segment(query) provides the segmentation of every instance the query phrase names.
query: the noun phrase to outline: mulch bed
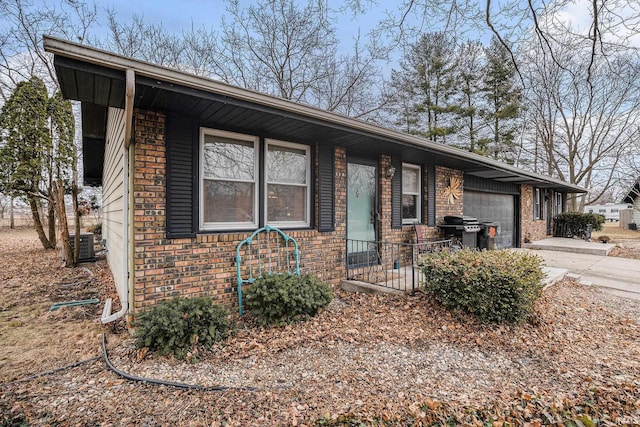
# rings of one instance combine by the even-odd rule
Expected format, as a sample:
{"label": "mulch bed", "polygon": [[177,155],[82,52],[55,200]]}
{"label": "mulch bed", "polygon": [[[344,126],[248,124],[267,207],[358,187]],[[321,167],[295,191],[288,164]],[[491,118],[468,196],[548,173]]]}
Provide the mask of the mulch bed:
{"label": "mulch bed", "polygon": [[[139,352],[125,333],[115,334],[107,327],[110,359],[118,368],[135,375],[199,385],[230,387],[223,391],[184,390],[171,387],[130,382],[109,371],[101,360],[38,377],[0,384],[0,420],[7,426],[26,421],[33,425],[211,425],[215,426],[292,425],[568,425],[640,425],[640,302],[614,296],[566,280],[547,290],[530,321],[517,327],[484,325],[464,315],[454,315],[442,309],[427,295],[406,296],[350,294],[339,290],[329,307],[312,320],[283,327],[257,327],[248,316],[239,320],[233,337],[208,352],[199,354],[195,364]],[[73,317],[58,320],[89,325],[91,321]],[[87,346],[70,340],[65,343],[72,352],[76,346]],[[99,354],[99,339],[95,339],[93,355]],[[59,366],[75,361],[64,359]]]}

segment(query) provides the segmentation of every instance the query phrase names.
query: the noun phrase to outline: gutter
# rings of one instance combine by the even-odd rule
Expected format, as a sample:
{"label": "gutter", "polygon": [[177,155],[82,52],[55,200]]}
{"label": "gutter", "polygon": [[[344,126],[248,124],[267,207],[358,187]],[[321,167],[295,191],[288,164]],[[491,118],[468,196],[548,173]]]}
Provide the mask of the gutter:
{"label": "gutter", "polygon": [[125,107],[125,125],[124,144],[127,174],[127,178],[124,183],[124,192],[128,199],[128,203],[125,203],[124,223],[123,228],[125,231],[124,235],[126,242],[126,250],[123,255],[124,277],[124,281],[127,285],[127,289],[121,302],[121,309],[116,313],[111,313],[112,302],[111,298],[106,299],[101,318],[101,323],[104,324],[112,322],[119,319],[128,312],[132,314],[134,283],[133,271],[134,242],[133,235],[134,211],[133,207],[134,199],[133,195],[134,183],[135,147],[132,143],[133,106],[135,91],[135,72],[131,69],[126,69],[126,76]]}
{"label": "gutter", "polygon": [[531,179],[533,182],[556,184],[577,193],[586,193],[585,188],[550,177],[520,169],[480,155],[429,141],[417,136],[406,134],[356,119],[242,88],[142,61],[128,58],[102,50],[44,35],[44,47],[47,52],[73,59],[121,71],[131,69],[136,71],[137,75],[168,83],[216,94],[294,114],[341,127],[348,131],[361,131],[376,137],[387,139],[391,142],[408,144],[472,162],[477,165]]}

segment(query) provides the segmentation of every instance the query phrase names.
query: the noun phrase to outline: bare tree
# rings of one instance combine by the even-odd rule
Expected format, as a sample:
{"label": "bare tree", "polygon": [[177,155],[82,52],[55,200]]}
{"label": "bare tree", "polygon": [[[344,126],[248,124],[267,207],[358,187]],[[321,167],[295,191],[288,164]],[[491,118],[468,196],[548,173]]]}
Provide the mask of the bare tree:
{"label": "bare tree", "polygon": [[533,162],[537,170],[593,190],[588,201],[583,198],[572,207],[580,210],[584,204],[596,202],[616,180],[621,163],[627,156],[634,156],[634,147],[639,135],[640,118],[638,111],[640,104],[640,62],[636,56],[625,52],[612,52],[610,56],[590,56],[590,47],[571,34],[557,35],[553,47],[555,60],[551,61],[541,50],[544,46],[529,51],[526,77],[529,89],[526,94],[530,110],[530,138],[527,142],[529,152],[534,158]]}
{"label": "bare tree", "polygon": [[184,43],[180,36],[172,34],[160,23],[152,23],[145,20],[144,16],[133,15],[130,22],[120,22],[114,9],[108,9],[107,14],[107,23],[110,31],[105,39],[97,42],[102,47],[114,51],[126,56],[143,60],[168,67],[183,68],[182,55],[184,48]]}
{"label": "bare tree", "polygon": [[33,75],[40,78],[49,86],[51,94],[57,89],[57,80],[52,61],[52,57],[45,53],[42,43],[42,36],[46,34],[80,42],[86,40],[89,29],[95,22],[97,17],[97,11],[95,5],[79,1],[62,1],[56,7],[45,3],[36,5],[30,0],[5,0],[0,3],[0,15],[5,23],[0,32],[0,98],[6,100],[18,82],[29,80]]}
{"label": "bare tree", "polygon": [[370,45],[364,46],[356,39],[352,54],[339,54],[333,15],[325,0],[309,0],[304,6],[292,0],[261,0],[245,8],[236,0],[228,0],[226,16],[218,29],[196,28],[192,26],[178,35],[171,34],[160,24],[148,23],[141,17],[135,16],[130,24],[119,24],[112,10],[109,15],[110,37],[101,46],[123,54],[217,79],[238,86],[355,117],[370,118],[375,116],[383,103],[379,95],[383,82],[377,63],[387,52]]}

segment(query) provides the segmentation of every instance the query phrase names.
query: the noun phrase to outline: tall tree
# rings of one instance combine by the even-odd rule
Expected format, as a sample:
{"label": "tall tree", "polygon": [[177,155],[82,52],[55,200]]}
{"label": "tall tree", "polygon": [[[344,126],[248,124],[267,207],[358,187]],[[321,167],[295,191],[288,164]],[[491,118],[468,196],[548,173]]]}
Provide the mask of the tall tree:
{"label": "tall tree", "polygon": [[[0,14],[4,23],[0,27],[0,98],[6,103],[14,94],[20,81],[32,81],[36,75],[49,89],[48,93],[56,92],[58,85],[51,55],[45,54],[42,42],[42,35],[47,34],[82,43],[87,41],[90,29],[97,19],[97,9],[94,3],[77,0],[67,0],[59,2],[34,2],[30,0],[9,0],[0,2]],[[77,148],[73,143],[73,118],[68,114],[71,108],[68,102],[63,102],[60,94],[56,94],[53,98],[47,100],[49,147],[47,170],[43,180],[48,184],[40,187],[40,198],[34,199],[38,207],[44,200],[47,208],[48,238],[44,233],[42,223],[35,222],[42,232],[38,234],[46,247],[55,245],[55,210],[53,206],[51,189],[55,178],[64,175],[75,177],[72,185],[73,201],[77,202],[78,183],[77,176],[77,166],[67,161],[71,152],[73,159],[77,159]],[[76,251],[78,250],[79,230],[76,229]],[[62,233],[63,240],[69,240],[69,233]]]}
{"label": "tall tree", "polygon": [[457,115],[460,123],[457,127],[457,132],[458,146],[473,152],[481,154],[485,154],[484,148],[478,145],[478,141],[482,134],[483,126],[480,120],[480,115],[482,103],[481,94],[482,73],[484,62],[484,51],[481,43],[477,41],[468,41],[463,44],[459,50],[458,85],[458,106]]}
{"label": "tall tree", "polygon": [[52,57],[45,53],[42,43],[42,36],[46,34],[55,36],[74,41],[83,42],[87,40],[90,27],[96,22],[97,12],[96,5],[79,0],[70,0],[53,3],[49,2],[34,2],[30,0],[5,0],[0,2],[0,15],[3,23],[0,27],[0,98],[5,101],[10,95],[18,82],[29,80],[32,76],[36,76],[43,80],[48,87],[58,87]]}
{"label": "tall tree", "polygon": [[169,34],[161,24],[150,23],[136,16],[131,24],[118,23],[114,13],[109,16],[110,37],[101,47],[109,48],[126,55],[174,67],[224,81],[231,84],[355,117],[370,118],[376,115],[382,102],[378,92],[383,81],[376,62],[386,54],[385,50],[363,45],[356,40],[352,54],[338,54],[339,41],[337,37],[332,11],[325,0],[308,0],[304,3],[291,0],[260,0],[246,7],[236,0],[227,0],[227,12],[219,28],[210,29],[202,27],[186,29],[179,35]]}
{"label": "tall tree", "polygon": [[[0,169],[4,171],[0,178],[0,192],[25,200],[30,206],[35,228],[44,249],[56,248],[55,221],[55,206],[52,189],[54,180],[63,179],[73,161],[73,119],[69,102],[62,102],[59,94],[49,99],[43,80],[33,76],[30,80],[18,83],[11,95],[2,107],[0,114],[0,125],[2,140],[0,151]],[[45,233],[40,208],[43,204],[46,209],[48,220],[48,233]]]}
{"label": "tall tree", "polygon": [[572,208],[580,211],[585,203],[596,200],[616,181],[618,172],[628,157],[637,157],[640,132],[640,59],[636,56],[623,52],[591,57],[589,43],[571,34],[557,35],[554,47],[556,61],[550,61],[544,47],[532,48],[528,56],[529,61],[525,76],[528,82],[527,100],[531,110],[527,121],[529,125],[528,150],[538,171],[550,174],[592,190],[588,200],[576,201]]}
{"label": "tall tree", "polygon": [[515,161],[515,144],[518,128],[518,120],[520,116],[521,90],[515,67],[511,61],[508,49],[504,46],[494,37],[485,51],[486,60],[483,72],[483,84],[482,91],[486,99],[486,103],[482,115],[490,132],[490,137],[479,141],[483,154],[511,163]]}
{"label": "tall tree", "polygon": [[[456,90],[456,68],[458,64],[454,41],[444,33],[430,33],[424,35],[413,45],[400,64],[402,69],[395,71],[392,75],[391,88],[392,103],[396,106],[396,112],[400,114],[399,120],[411,133],[420,134],[433,141],[446,143],[446,138],[455,131],[453,124],[453,115],[458,109],[453,98]],[[408,98],[411,104],[407,106]]]}

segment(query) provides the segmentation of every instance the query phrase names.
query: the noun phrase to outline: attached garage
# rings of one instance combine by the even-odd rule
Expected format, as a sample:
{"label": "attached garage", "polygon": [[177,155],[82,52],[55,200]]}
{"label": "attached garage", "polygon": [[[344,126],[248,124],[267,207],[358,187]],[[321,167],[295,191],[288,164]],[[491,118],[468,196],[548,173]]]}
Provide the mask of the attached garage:
{"label": "attached garage", "polygon": [[481,222],[494,222],[498,224],[495,242],[495,248],[509,248],[518,246],[519,239],[517,223],[517,216],[519,212],[519,186],[515,184],[498,182],[467,175],[465,175],[464,203],[463,207],[464,215],[475,217]]}

